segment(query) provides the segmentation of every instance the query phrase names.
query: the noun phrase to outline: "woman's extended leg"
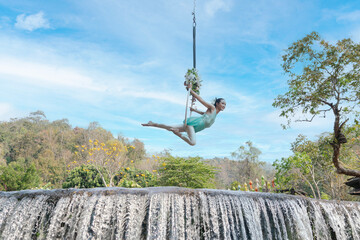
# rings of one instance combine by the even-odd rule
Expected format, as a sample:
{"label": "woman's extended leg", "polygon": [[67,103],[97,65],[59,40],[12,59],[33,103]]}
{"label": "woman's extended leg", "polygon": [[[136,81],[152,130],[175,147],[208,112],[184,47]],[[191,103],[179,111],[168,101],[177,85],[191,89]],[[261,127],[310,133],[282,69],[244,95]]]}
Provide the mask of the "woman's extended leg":
{"label": "woman's extended leg", "polygon": [[[183,124],[181,125],[174,125],[174,126],[156,123],[150,121],[146,124],[142,124],[142,126],[148,126],[162,128],[172,132],[179,137],[189,144],[189,145],[194,146],[196,143],[196,136],[195,131],[193,126],[184,126]],[[183,132],[187,132],[187,136],[186,136],[180,133]]]}
{"label": "woman's extended leg", "polygon": [[190,145],[193,146],[196,144],[196,136],[195,131],[193,126],[186,126],[185,131],[186,129],[187,135],[187,136],[182,134],[177,128],[171,128],[170,131],[171,131],[176,135],[178,136]]}
{"label": "woman's extended leg", "polygon": [[177,132],[184,132],[186,131],[184,126],[183,124],[181,125],[167,125],[163,124],[155,123],[151,121],[147,122],[149,123],[143,124],[141,125],[144,126],[148,126],[160,128],[165,129],[169,131],[173,131],[173,132],[177,130],[179,131]]}
{"label": "woman's extended leg", "polygon": [[188,137],[188,139],[187,140],[183,139],[185,141],[190,145],[193,146],[196,144],[196,134],[193,126],[188,126],[190,125],[186,126],[186,130]]}

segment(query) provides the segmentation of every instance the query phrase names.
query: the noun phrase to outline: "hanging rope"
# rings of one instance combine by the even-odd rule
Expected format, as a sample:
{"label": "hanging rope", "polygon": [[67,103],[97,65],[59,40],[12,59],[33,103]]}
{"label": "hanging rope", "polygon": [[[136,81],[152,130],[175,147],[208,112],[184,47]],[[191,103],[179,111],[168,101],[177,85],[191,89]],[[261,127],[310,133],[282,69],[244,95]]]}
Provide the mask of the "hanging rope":
{"label": "hanging rope", "polygon": [[[196,14],[195,16],[196,8],[196,0],[194,0],[194,6],[192,14],[193,16],[193,68],[196,69]],[[191,107],[193,107],[195,103],[195,99],[193,96],[192,99]],[[190,117],[192,113],[192,111],[191,110],[190,113]]]}
{"label": "hanging rope", "polygon": [[[196,69],[196,17],[195,13],[196,7],[196,0],[194,0],[194,5],[192,14],[193,16],[193,68]],[[188,105],[190,93],[190,88],[188,88],[186,105],[185,114],[184,126],[188,125],[187,124],[187,119]],[[192,108],[195,102],[195,98],[193,96],[191,106]],[[191,110],[190,113],[190,117],[192,113],[192,111]]]}
{"label": "hanging rope", "polygon": [[193,17],[193,68],[197,69],[196,68],[196,15],[195,17],[196,0],[194,0],[194,8],[192,13]]}

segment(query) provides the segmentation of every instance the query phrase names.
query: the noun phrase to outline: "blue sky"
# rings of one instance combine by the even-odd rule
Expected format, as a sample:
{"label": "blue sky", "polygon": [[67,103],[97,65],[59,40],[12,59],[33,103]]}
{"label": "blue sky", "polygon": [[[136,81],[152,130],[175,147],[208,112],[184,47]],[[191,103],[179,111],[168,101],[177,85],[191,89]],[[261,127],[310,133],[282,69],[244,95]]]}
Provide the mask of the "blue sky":
{"label": "blue sky", "polygon": [[333,118],[315,119],[313,123],[297,123],[287,130],[282,130],[280,124],[286,121],[279,116],[279,110],[272,108],[273,99],[287,90],[287,76],[283,75],[281,68],[281,56],[291,43],[314,31],[330,42],[349,37],[358,42],[360,38],[360,0],[343,1],[323,0],[257,0],[196,0],[197,28],[197,67],[203,81],[201,96],[209,101],[216,97],[224,97],[227,102],[227,109],[219,114],[213,126],[197,134],[197,146],[191,147],[166,130],[141,127],[141,123],[149,120],[176,125],[184,120],[186,94],[183,85],[185,71],[192,66],[192,20],[193,0],[79,0],[75,1],[21,0],[0,0],[0,122],[16,117],[23,117],[34,111],[41,110],[52,120],[67,118],[73,126],[86,127],[90,122],[96,121],[115,135],[121,134],[130,139],[137,138],[144,142],[149,154],[170,148],[176,156],[227,157],[241,145],[250,140],[262,151],[261,160],[270,162],[290,154],[290,145],[300,133],[313,139],[325,131],[331,131]]}

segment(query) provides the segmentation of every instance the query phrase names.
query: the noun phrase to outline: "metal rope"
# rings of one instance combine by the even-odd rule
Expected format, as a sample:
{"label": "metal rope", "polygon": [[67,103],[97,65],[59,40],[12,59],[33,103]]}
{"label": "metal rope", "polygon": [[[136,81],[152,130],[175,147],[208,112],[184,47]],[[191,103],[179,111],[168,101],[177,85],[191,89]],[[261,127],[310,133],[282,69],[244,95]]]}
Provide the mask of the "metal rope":
{"label": "metal rope", "polygon": [[[195,14],[196,6],[196,0],[194,0],[194,5],[192,14],[193,16],[193,68],[196,69],[196,18]],[[190,88],[188,88],[186,105],[185,114],[184,126],[188,125],[187,124],[187,119],[188,105],[190,93]],[[194,97],[192,97],[191,108],[194,105],[195,101]],[[192,111],[191,110],[190,113],[190,117],[192,113]]]}
{"label": "metal rope", "polygon": [[196,6],[196,0],[194,0],[194,8],[192,13],[193,17],[193,68],[196,68],[196,18],[195,14]]}

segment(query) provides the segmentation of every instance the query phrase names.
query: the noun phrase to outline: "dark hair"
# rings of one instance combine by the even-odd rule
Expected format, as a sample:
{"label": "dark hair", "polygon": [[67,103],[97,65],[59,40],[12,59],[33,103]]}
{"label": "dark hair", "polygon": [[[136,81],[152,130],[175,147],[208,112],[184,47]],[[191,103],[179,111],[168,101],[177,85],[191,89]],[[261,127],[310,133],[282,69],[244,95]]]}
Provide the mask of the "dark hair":
{"label": "dark hair", "polygon": [[220,103],[220,102],[225,99],[222,98],[215,98],[214,103],[215,108],[216,106],[216,104]]}

